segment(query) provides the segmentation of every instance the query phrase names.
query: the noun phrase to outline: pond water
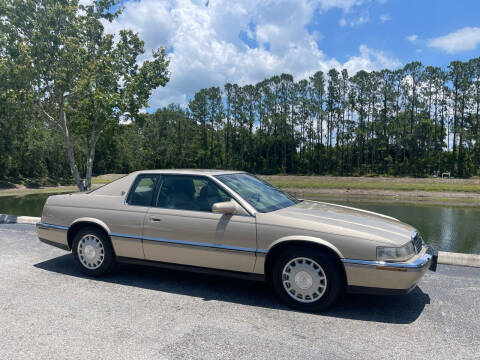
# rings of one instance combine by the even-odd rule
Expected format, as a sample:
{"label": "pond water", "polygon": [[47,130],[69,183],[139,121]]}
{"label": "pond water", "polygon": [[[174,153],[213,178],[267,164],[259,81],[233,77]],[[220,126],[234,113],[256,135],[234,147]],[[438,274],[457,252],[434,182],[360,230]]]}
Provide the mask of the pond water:
{"label": "pond water", "polygon": [[0,197],[0,214],[20,215],[29,216],[41,216],[42,209],[45,202],[47,198],[54,194],[33,194],[35,195],[17,196],[4,196]]}
{"label": "pond water", "polygon": [[[418,229],[427,243],[440,250],[458,252],[480,254],[480,208],[441,206],[430,206],[411,204],[394,204],[384,203],[338,202],[344,205],[352,206],[388,215],[410,224]],[[38,194],[19,197],[0,197],[0,214],[8,214],[34,216],[40,216],[45,200],[50,194]]]}
{"label": "pond water", "polygon": [[417,228],[420,232],[425,242],[440,250],[467,253],[473,253],[480,254],[480,208],[466,207],[438,206],[433,206],[410,204],[367,203],[351,202],[342,204],[380,213],[394,217]]}

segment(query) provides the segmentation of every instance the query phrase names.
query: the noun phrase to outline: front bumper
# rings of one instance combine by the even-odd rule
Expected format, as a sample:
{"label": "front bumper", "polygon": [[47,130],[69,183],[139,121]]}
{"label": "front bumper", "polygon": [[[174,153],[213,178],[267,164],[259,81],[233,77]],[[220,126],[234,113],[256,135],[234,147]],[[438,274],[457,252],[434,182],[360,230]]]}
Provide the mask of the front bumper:
{"label": "front bumper", "polygon": [[435,272],[437,268],[438,262],[438,250],[428,247],[427,249],[427,253],[432,256],[432,257],[429,269],[430,270]]}
{"label": "front bumper", "polygon": [[422,250],[412,259],[407,262],[399,262],[395,263],[391,262],[373,261],[350,259],[341,259],[344,265],[347,278],[348,290],[351,292],[374,293],[381,293],[392,294],[407,293],[414,288],[428,269],[436,272],[438,257],[438,252],[430,247],[423,246]]}

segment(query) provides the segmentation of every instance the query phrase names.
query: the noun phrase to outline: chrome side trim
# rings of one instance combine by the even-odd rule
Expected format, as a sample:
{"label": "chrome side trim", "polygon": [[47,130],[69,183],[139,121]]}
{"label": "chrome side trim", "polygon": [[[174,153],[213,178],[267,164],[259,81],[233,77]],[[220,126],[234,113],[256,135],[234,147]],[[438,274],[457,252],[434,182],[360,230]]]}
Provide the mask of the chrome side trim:
{"label": "chrome side trim", "polygon": [[67,231],[68,229],[68,227],[59,225],[45,223],[39,222],[41,223],[37,223],[37,227],[40,227],[50,229],[62,230]]}
{"label": "chrome side trim", "polygon": [[141,236],[133,235],[117,233],[109,233],[110,236],[120,237],[127,238],[137,239],[141,240],[144,238]]}
{"label": "chrome side trim", "polygon": [[[154,241],[173,244],[204,247],[221,249],[226,250],[230,250],[266,254],[267,250],[251,248],[240,247],[224,245],[208,243],[203,243],[169,239],[163,238],[146,237],[135,235],[126,234],[120,233],[109,233],[109,237],[110,236],[135,239],[142,240]],[[64,226],[44,223],[37,223],[37,227],[67,231],[68,227]]]}
{"label": "chrome side trim", "polygon": [[342,262],[351,266],[369,267],[376,268],[378,267],[383,268],[389,268],[404,269],[407,271],[421,271],[431,262],[432,258],[431,254],[426,253],[415,260],[411,262],[407,262],[403,263],[399,262],[395,263],[396,262],[372,261],[367,260],[351,259],[345,258],[341,259]]}
{"label": "chrome side trim", "polygon": [[173,244],[202,247],[223,249],[224,250],[230,250],[247,252],[251,252],[266,253],[266,250],[258,250],[253,248],[249,248],[232,246],[216,244],[208,243],[193,242],[181,240],[168,239],[164,238],[145,237],[141,236],[124,234],[120,233],[110,233],[110,237],[111,236],[136,239],[143,240],[160,242],[164,243]]}

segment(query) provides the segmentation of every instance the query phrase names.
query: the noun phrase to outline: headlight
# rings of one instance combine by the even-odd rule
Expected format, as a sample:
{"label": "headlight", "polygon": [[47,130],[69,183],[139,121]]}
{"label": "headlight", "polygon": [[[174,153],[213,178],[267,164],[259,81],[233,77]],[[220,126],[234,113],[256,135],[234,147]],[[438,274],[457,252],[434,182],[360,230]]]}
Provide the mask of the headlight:
{"label": "headlight", "polygon": [[415,249],[413,243],[409,241],[409,243],[402,247],[377,247],[377,261],[405,261],[412,257],[415,253]]}

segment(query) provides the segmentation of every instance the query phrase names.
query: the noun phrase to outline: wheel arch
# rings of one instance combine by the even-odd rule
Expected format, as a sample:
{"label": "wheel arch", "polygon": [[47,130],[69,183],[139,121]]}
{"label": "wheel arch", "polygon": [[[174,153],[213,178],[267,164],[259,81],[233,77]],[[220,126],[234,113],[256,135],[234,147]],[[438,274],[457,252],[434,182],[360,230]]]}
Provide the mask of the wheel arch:
{"label": "wheel arch", "polygon": [[103,232],[107,237],[107,239],[111,242],[109,234],[110,234],[109,228],[103,221],[93,218],[79,218],[72,223],[69,228],[67,232],[67,240],[69,248],[71,249],[75,235],[82,227],[89,226],[94,227],[98,229]]}
{"label": "wheel arch", "polygon": [[279,239],[272,243],[267,251],[264,266],[265,279],[270,282],[271,272],[275,258],[282,252],[289,248],[296,247],[315,248],[330,254],[335,258],[342,273],[345,285],[348,283],[344,266],[341,260],[343,257],[342,253],[334,245],[327,241],[319,238],[304,236],[291,236]]}

